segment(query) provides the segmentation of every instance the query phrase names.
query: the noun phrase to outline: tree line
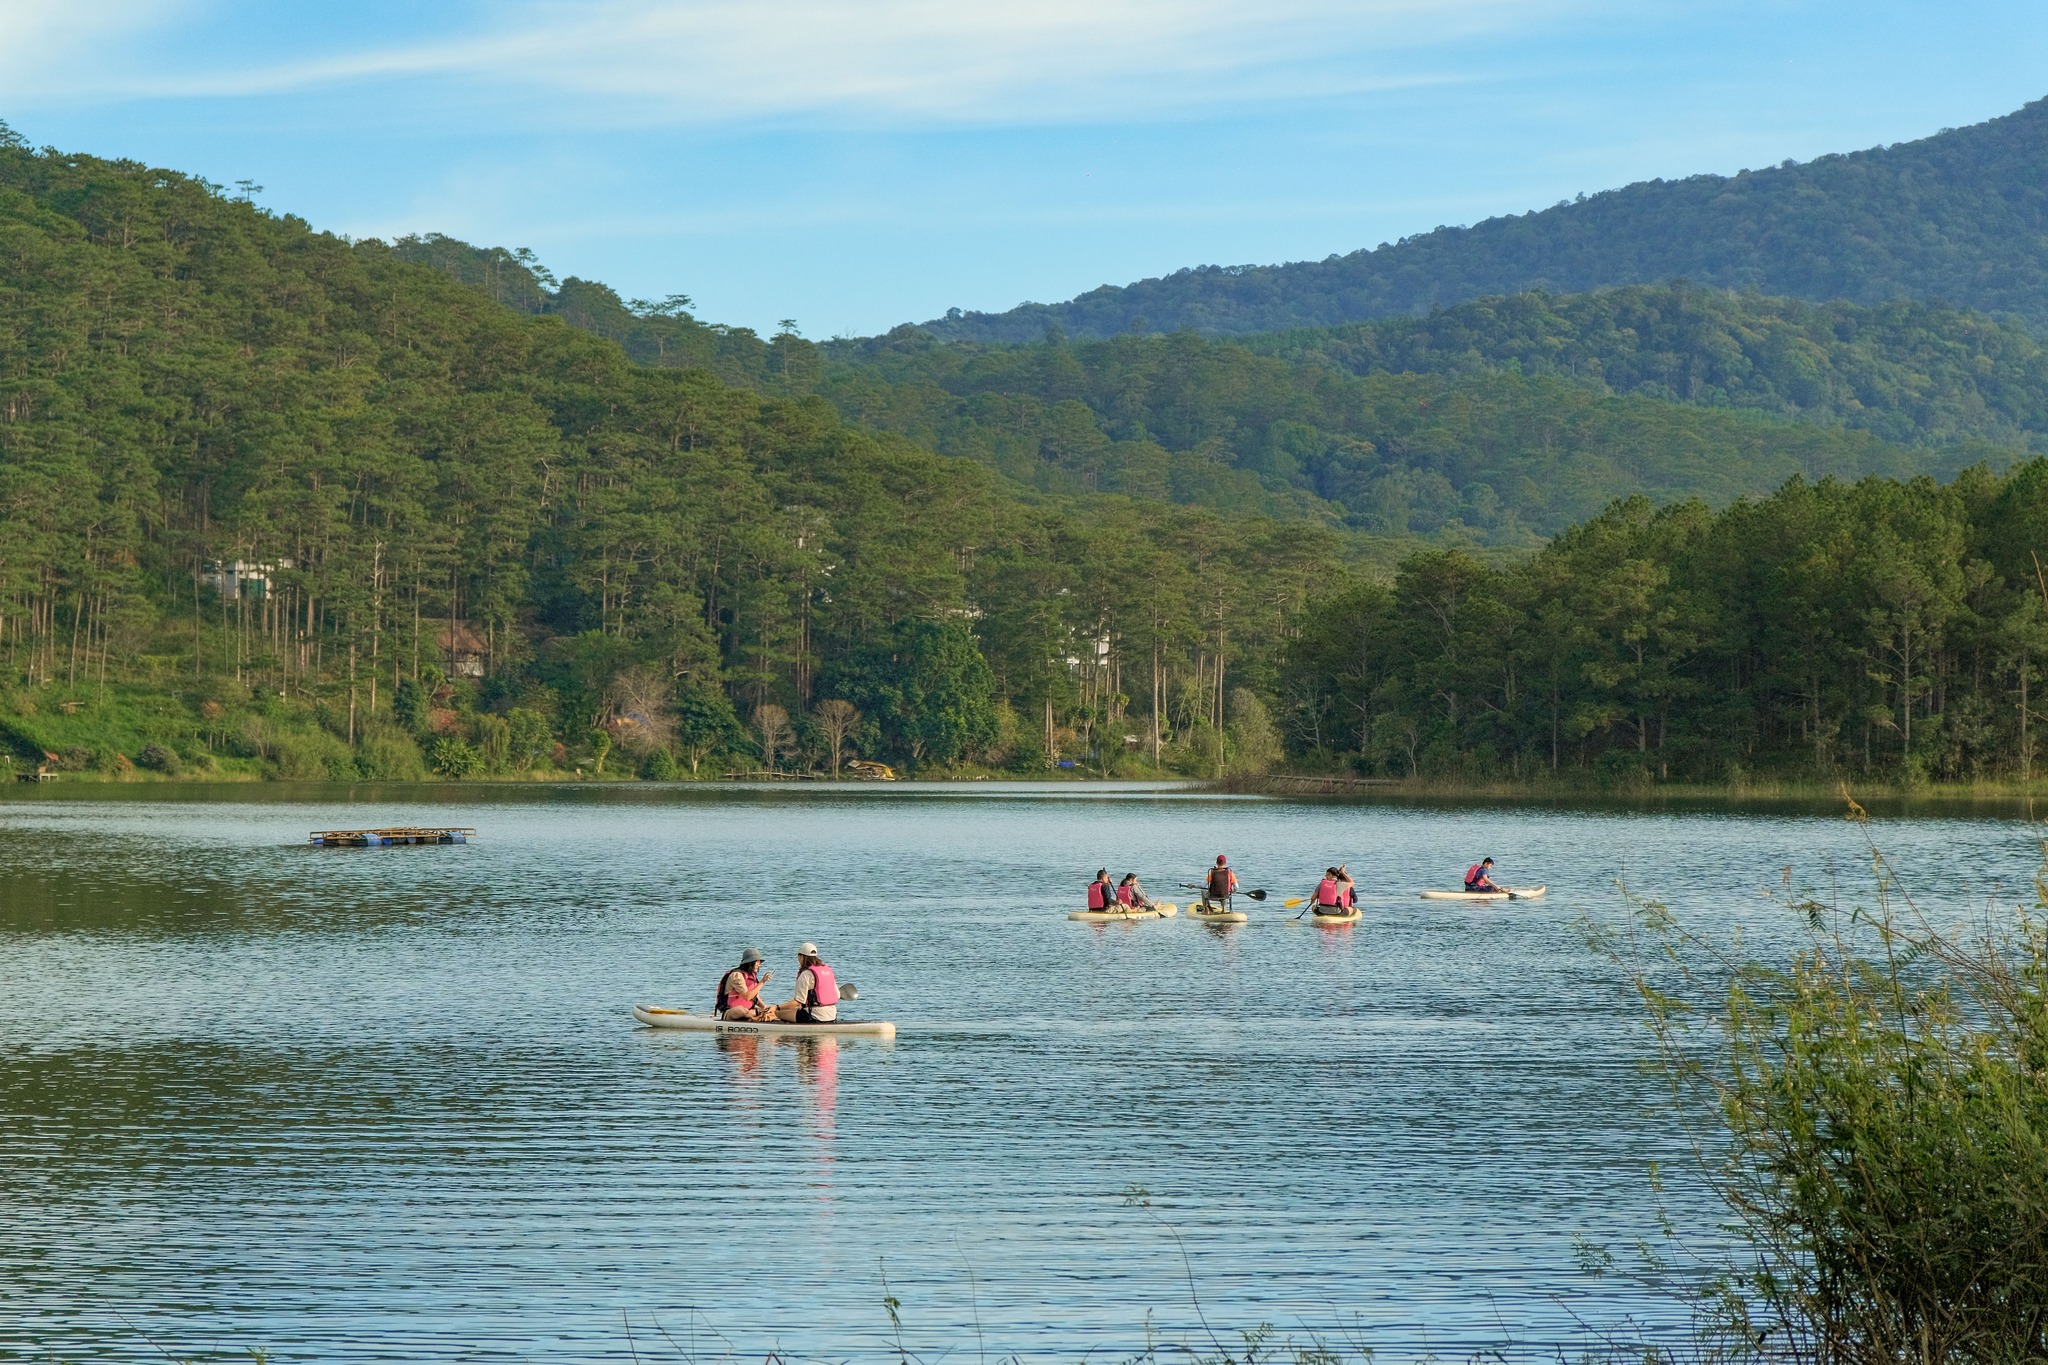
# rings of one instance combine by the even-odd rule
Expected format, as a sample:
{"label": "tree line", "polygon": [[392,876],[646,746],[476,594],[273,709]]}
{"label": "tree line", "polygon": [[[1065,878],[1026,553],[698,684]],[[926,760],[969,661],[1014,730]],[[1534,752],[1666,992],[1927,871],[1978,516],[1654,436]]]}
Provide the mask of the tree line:
{"label": "tree line", "polygon": [[1931,479],[1791,482],[1774,494],[1715,511],[1696,500],[1660,507],[1628,498],[1518,564],[1491,568],[1454,549],[1409,557],[1390,583],[1358,580],[1312,603],[1277,684],[1289,746],[1307,762],[1393,775],[1476,779],[1558,777],[1631,787],[1669,780],[1826,779],[1851,776],[1910,782],[2033,778],[2043,743],[2043,661],[2048,659],[2048,462],[2030,460],[2001,477],[1976,468],[1944,486]]}

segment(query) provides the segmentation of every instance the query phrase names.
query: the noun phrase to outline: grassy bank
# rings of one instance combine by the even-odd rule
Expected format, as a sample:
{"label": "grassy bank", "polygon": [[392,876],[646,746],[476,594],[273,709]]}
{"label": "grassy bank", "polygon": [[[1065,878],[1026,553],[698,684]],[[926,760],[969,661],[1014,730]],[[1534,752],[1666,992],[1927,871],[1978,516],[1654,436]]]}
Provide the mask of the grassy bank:
{"label": "grassy bank", "polygon": [[1591,775],[1512,780],[1439,777],[1359,779],[1346,775],[1277,773],[1233,776],[1216,785],[1233,793],[1361,802],[1435,803],[1568,804],[1603,803],[1670,806],[1747,804],[1816,807],[1838,814],[1845,809],[1845,796],[1872,810],[2001,806],[2028,813],[2036,801],[2048,817],[2048,775],[2029,781],[1984,778],[1967,782],[1903,782],[1850,775],[1825,778],[1786,777],[1721,783],[1675,782],[1620,784],[1601,782]]}

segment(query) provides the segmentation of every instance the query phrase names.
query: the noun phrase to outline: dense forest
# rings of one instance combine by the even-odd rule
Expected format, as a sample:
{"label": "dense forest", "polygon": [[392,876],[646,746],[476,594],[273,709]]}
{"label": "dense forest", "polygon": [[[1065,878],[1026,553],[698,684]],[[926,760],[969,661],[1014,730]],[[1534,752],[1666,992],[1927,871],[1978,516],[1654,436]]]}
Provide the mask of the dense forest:
{"label": "dense forest", "polygon": [[1535,290],[1564,293],[1675,280],[1807,299],[1880,304],[1899,298],[1936,300],[2040,327],[2048,325],[2048,262],[2039,245],[2048,228],[2048,100],[2003,117],[1911,142],[1738,173],[1644,182],[1533,212],[1449,227],[1324,260],[1273,266],[1201,267],[1120,287],[1107,285],[1060,304],[1027,304],[1002,313],[953,312],[923,325],[941,339],[1013,343],[1040,340],[1051,327],[1077,338],[1190,329],[1213,336],[1273,332],[1415,314],[1477,298]]}
{"label": "dense forest", "polygon": [[1194,336],[947,346],[919,330],[826,345],[699,322],[685,298],[625,301],[595,282],[554,280],[529,256],[434,238],[349,243],[170,171],[30,149],[6,137],[0,163],[0,747],[19,769],[358,778],[577,772],[662,778],[836,768],[857,755],[921,771],[1254,772],[1285,762],[1403,776],[1636,783],[1749,775],[2030,776],[2047,631],[2048,464],[2023,457],[2040,432],[2039,351],[2026,334],[1953,310],[1904,305],[1871,310],[1675,288],[1500,299],[1410,322],[1228,342]]}
{"label": "dense forest", "polygon": [[1900,301],[1872,308],[1844,302],[1820,303],[1680,285],[1621,287],[1577,295],[1523,294],[1479,300],[1419,317],[1243,338],[1241,344],[1260,354],[1354,374],[1421,373],[1460,377],[1500,372],[1569,377],[1614,393],[1761,412],[1871,432],[1889,441],[1930,445],[1973,441],[2048,452],[2048,349],[2027,329],[1944,305]]}
{"label": "dense forest", "polygon": [[1710,781],[1851,776],[1910,781],[2033,777],[2042,752],[2044,662],[2048,662],[2048,461],[2030,460],[2001,479],[1978,469],[1943,487],[1932,480],[1792,483],[1769,498],[1745,500],[1717,513],[1694,501],[1658,508],[1639,498],[1620,503],[1517,565],[1493,570],[1456,551],[1422,552],[1403,563],[1393,584],[1358,580],[1311,605],[1282,675],[1279,708],[1295,751],[1385,774],[1477,778],[1563,774],[1626,788],[1674,778]]}
{"label": "dense forest", "polygon": [[1309,588],[1336,573],[1343,544],[1275,525],[1102,497],[1082,505],[1029,493],[982,466],[844,424],[824,399],[735,388],[704,369],[637,365],[620,346],[554,318],[509,309],[380,243],[350,244],[169,171],[30,149],[10,137],[0,149],[0,649],[6,665],[4,741],[15,763],[121,772],[133,766],[342,777],[520,771],[546,765],[674,772],[832,765],[853,751],[924,765],[1036,765],[1124,746],[1126,695],[1174,696],[1183,719],[1170,736],[1143,737],[1156,758],[1213,767],[1232,686],[1261,686]]}
{"label": "dense forest", "polygon": [[2001,467],[2031,443],[2048,410],[2048,358],[2026,333],[1958,310],[1903,305],[1871,310],[1674,287],[1490,300],[1416,320],[1230,341],[1180,335],[995,347],[945,343],[907,326],[880,338],[815,345],[787,332],[770,339],[697,321],[683,299],[625,302],[599,283],[555,280],[529,256],[434,238],[400,241],[394,249],[527,312],[556,316],[618,343],[643,365],[707,367],[729,382],[768,393],[824,395],[846,420],[991,466],[1022,485],[1071,495],[1105,490],[1221,511],[1337,523],[1381,537],[1429,536],[1519,550],[1622,497],[1729,499],[1770,490],[1790,476],[1950,474],[1977,461]]}

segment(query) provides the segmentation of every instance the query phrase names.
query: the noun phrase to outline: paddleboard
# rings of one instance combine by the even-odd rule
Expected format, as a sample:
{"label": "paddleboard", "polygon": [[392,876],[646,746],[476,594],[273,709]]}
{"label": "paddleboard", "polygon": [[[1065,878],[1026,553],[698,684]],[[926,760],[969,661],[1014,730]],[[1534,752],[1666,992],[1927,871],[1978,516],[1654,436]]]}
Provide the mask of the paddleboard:
{"label": "paddleboard", "polygon": [[867,1036],[893,1038],[897,1030],[891,1021],[844,1021],[824,1024],[774,1023],[720,1020],[708,1014],[693,1014],[688,1011],[654,1006],[635,1005],[632,1011],[636,1020],[649,1027],[700,1032],[794,1036]]}
{"label": "paddleboard", "polygon": [[1311,911],[1307,917],[1308,922],[1324,927],[1340,927],[1358,923],[1362,917],[1362,911],[1354,906],[1350,911],[1338,914],[1329,914]]}
{"label": "paddleboard", "polygon": [[1201,905],[1190,906],[1189,917],[1193,920],[1222,924],[1243,924],[1248,922],[1248,914],[1221,908],[1205,909]]}
{"label": "paddleboard", "polygon": [[1086,910],[1070,912],[1067,917],[1070,921],[1088,923],[1111,923],[1158,919],[1164,917],[1159,909],[1095,911]]}
{"label": "paddleboard", "polygon": [[1494,892],[1442,891],[1425,891],[1420,893],[1421,899],[1460,901],[1497,901],[1509,899],[1530,899],[1542,897],[1547,890],[1547,885],[1527,888],[1508,888]]}

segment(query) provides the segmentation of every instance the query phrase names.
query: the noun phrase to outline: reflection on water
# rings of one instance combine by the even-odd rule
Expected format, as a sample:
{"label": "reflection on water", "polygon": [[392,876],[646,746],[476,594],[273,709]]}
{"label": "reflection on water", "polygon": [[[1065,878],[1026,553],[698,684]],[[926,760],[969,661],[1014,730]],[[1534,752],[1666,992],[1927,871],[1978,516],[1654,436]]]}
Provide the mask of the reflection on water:
{"label": "reflection on water", "polygon": [[[254,1344],[288,1359],[675,1359],[651,1324],[707,1350],[881,1359],[892,1354],[881,1276],[901,1303],[909,1347],[1072,1360],[1193,1329],[1190,1268],[1210,1323],[1349,1331],[1392,1356],[1575,1341],[1579,1323],[1670,1312],[1628,1284],[1578,1274],[1572,1238],[1628,1244],[1651,1227],[1648,1163],[1667,1163],[1671,1212],[1700,1238],[1715,1235],[1637,1061],[1644,1044],[1618,981],[1579,941],[1576,915],[1617,909],[1616,878],[1654,889],[1694,921],[1743,922],[1766,950],[1784,931],[1760,895],[1789,866],[1802,884],[1857,886],[1866,863],[1855,828],[1809,816],[1353,807],[1062,787],[1038,795],[982,786],[947,792],[459,792],[463,804],[324,804],[240,791],[230,800],[4,800],[0,813],[0,1358],[145,1359]],[[898,1040],[723,1037],[636,1029],[633,1001],[702,1007],[738,948],[757,943],[786,980],[806,938],[863,988],[848,1016],[895,1018]],[[1877,833],[1932,910],[2025,893],[2038,853],[2023,823],[1956,820],[1882,824]],[[1245,925],[1067,923],[1088,874],[1105,864],[1175,886],[1221,851],[1275,897]],[[468,847],[314,852],[296,845],[315,826],[458,821],[482,831]],[[1414,898],[1489,852],[1510,878],[1548,881],[1543,902],[1473,907]],[[1276,907],[1336,860],[1360,874],[1365,922],[1322,929]]]}

